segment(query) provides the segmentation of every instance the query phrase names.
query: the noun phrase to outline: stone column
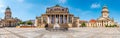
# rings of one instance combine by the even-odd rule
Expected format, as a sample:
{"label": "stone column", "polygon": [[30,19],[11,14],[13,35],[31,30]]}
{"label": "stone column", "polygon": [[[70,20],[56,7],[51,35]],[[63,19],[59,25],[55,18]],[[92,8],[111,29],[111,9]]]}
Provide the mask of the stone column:
{"label": "stone column", "polygon": [[67,24],[68,22],[68,14],[67,16]]}
{"label": "stone column", "polygon": [[52,20],[52,15],[50,15],[50,25]]}
{"label": "stone column", "polygon": [[74,19],[74,18],[71,16],[72,20],[72,24]]}
{"label": "stone column", "polygon": [[41,24],[43,24],[43,17],[41,17]]}
{"label": "stone column", "polygon": [[60,14],[59,16],[59,25],[60,23]]}
{"label": "stone column", "polygon": [[49,16],[46,16],[47,20],[48,25],[49,23]]}
{"label": "stone column", "polygon": [[62,25],[63,23],[63,15],[61,15],[62,20],[61,18]]}
{"label": "stone column", "polygon": [[35,21],[35,26],[38,26],[38,17]]}
{"label": "stone column", "polygon": [[67,24],[67,15],[65,15],[65,18]]}
{"label": "stone column", "polygon": [[65,20],[64,22],[65,18],[65,15],[63,15],[63,23],[65,23]]}
{"label": "stone column", "polygon": [[55,16],[55,24],[56,22],[56,14]]}
{"label": "stone column", "polygon": [[53,15],[54,20],[53,23],[54,25],[55,21],[55,15]]}

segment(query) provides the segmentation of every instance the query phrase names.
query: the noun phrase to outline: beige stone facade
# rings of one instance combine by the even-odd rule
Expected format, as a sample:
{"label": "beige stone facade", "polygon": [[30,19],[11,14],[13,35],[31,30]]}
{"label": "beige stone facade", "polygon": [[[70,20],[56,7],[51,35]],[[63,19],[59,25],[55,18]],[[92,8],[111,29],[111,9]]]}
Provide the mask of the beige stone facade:
{"label": "beige stone facade", "polygon": [[12,27],[18,25],[18,22],[21,21],[17,18],[14,18],[13,19],[11,10],[8,6],[5,11],[5,15],[4,19],[1,19],[0,22],[0,27]]}
{"label": "beige stone facade", "polygon": [[117,25],[115,21],[114,23],[114,19],[111,19],[109,16],[109,11],[107,7],[108,6],[104,6],[102,9],[102,13],[101,11],[102,14],[98,19],[91,22],[88,22],[87,25],[89,27],[105,27],[106,25],[110,26],[108,25]]}
{"label": "beige stone facade", "polygon": [[[72,25],[74,21],[74,15],[69,13],[69,9],[58,5],[55,5],[55,6],[47,8],[46,13],[47,14],[42,14],[41,16],[37,17],[36,16],[36,21],[35,25],[40,27],[44,27],[44,26],[47,22],[49,25],[50,26],[54,26],[52,25],[56,23],[56,20],[58,20],[58,24],[62,27],[72,27]],[[78,19],[79,19],[79,18],[78,17]]]}

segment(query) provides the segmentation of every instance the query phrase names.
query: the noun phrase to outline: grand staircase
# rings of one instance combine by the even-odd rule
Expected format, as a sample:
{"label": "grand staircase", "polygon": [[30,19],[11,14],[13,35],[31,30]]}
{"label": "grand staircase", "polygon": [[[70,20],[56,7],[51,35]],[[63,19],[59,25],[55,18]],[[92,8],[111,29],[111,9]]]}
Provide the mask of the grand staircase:
{"label": "grand staircase", "polygon": [[[60,28],[69,28],[68,24],[59,24],[60,26]],[[54,24],[49,24],[49,27],[52,28]]]}

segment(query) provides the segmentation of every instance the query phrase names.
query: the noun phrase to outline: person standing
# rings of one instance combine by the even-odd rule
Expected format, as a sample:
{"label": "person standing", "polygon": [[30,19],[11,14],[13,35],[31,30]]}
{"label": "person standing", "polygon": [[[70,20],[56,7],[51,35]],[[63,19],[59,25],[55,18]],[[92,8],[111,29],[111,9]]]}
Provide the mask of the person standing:
{"label": "person standing", "polygon": [[46,24],[45,27],[46,30],[48,30],[48,24]]}

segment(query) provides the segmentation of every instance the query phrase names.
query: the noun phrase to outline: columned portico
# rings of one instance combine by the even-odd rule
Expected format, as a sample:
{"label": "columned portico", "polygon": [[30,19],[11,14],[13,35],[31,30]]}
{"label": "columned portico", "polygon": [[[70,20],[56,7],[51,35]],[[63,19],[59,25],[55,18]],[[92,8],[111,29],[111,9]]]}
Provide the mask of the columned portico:
{"label": "columned portico", "polygon": [[[61,27],[61,25],[64,26],[68,26],[68,24],[71,25],[72,25],[72,24],[74,20],[74,15],[69,13],[68,8],[65,8],[61,6],[57,5],[56,6],[47,8],[46,14],[43,14],[39,17],[43,18],[41,20],[43,21],[41,23],[45,24],[45,22],[48,22],[51,26],[52,25],[56,23],[56,18],[58,21],[58,23]],[[40,26],[39,24],[38,26]],[[47,21],[46,20],[47,18]]]}
{"label": "columned portico", "polygon": [[46,21],[51,24],[53,24],[57,22],[54,20],[58,19],[58,23],[60,24],[71,23],[69,22],[73,20],[71,18],[73,17],[69,18],[71,19],[67,18],[71,16],[67,15],[63,15],[57,14],[59,15],[49,15],[45,18],[49,19]]}

